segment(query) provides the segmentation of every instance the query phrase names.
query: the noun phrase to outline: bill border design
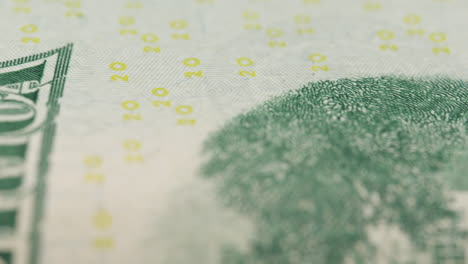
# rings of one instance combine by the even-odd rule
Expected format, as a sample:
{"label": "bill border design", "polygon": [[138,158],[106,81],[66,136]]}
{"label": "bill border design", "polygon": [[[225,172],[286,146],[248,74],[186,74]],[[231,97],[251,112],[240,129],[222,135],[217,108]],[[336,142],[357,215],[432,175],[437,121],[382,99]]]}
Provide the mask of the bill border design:
{"label": "bill border design", "polygon": [[44,204],[47,190],[46,181],[47,174],[49,167],[49,156],[52,150],[56,126],[55,119],[60,110],[59,100],[63,95],[64,88],[73,47],[73,44],[67,44],[66,46],[46,52],[9,61],[0,62],[0,68],[15,66],[38,60],[45,59],[56,54],[58,56],[54,71],[53,79],[51,83],[50,93],[47,102],[47,114],[45,122],[41,132],[43,135],[39,153],[38,170],[33,202],[32,215],[29,225],[31,226],[29,238],[30,242],[29,251],[29,255],[27,263],[32,264],[36,264],[40,262],[41,241],[41,230],[44,211]]}

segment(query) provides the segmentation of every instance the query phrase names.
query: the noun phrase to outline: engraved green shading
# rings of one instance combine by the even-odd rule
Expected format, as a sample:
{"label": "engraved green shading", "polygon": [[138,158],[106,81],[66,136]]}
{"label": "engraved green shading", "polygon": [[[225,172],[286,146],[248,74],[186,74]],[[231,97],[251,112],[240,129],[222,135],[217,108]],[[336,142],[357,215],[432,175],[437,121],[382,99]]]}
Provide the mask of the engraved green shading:
{"label": "engraved green shading", "polygon": [[[51,152],[55,130],[54,120],[60,109],[59,100],[62,95],[72,50],[72,43],[64,47],[47,52],[0,63],[0,68],[22,65],[27,63],[45,59],[44,63],[23,69],[0,74],[0,85],[8,89],[0,92],[0,132],[9,132],[9,137],[15,136],[14,132],[30,125],[34,119],[36,108],[46,109],[47,115],[40,131],[33,132],[42,134],[42,140],[38,156],[36,172],[37,176],[34,197],[31,225],[29,264],[39,263],[41,222],[43,218],[44,206],[46,191],[46,179],[49,163],[49,156]],[[27,143],[0,145],[0,190],[14,190],[20,186],[25,173],[24,166],[26,157]],[[47,58],[55,54],[58,54],[50,89],[49,98],[45,105],[37,104],[38,95],[41,91],[41,87],[38,87],[42,80],[47,63]],[[17,211],[0,211],[0,226],[15,228]],[[35,105],[31,105],[15,100],[1,100],[3,96],[8,96],[9,91],[19,94]],[[2,251],[0,255],[0,260],[13,264],[15,257],[12,252]],[[17,85],[29,81],[29,88],[39,88],[26,93],[20,93],[21,85]]]}
{"label": "engraved green shading", "polygon": [[461,244],[467,242],[466,233],[459,225],[460,214],[449,207],[451,190],[468,190],[466,175],[468,158],[467,141],[468,82],[442,77],[412,78],[393,76],[374,78],[346,79],[309,83],[301,89],[273,99],[248,112],[234,118],[205,142],[204,153],[207,159],[201,170],[202,175],[216,182],[221,200],[226,207],[233,208],[252,219],[256,226],[256,234],[248,252],[242,253],[228,246],[223,255],[222,264],[264,264],[304,263],[325,264],[358,263],[375,263],[376,247],[369,238],[369,228],[378,224],[395,225],[408,237],[415,249],[433,256],[434,263],[466,263]]}
{"label": "engraved green shading", "polygon": [[24,170],[24,157],[26,152],[27,144],[18,144],[16,145],[0,145],[0,191],[5,190],[9,190],[18,188],[22,182]]}
{"label": "engraved green shading", "polygon": [[[3,100],[0,106],[0,120],[2,120],[2,124],[0,128],[0,133],[5,132],[16,131],[21,129],[31,124],[34,119],[35,112],[34,108],[22,102]],[[17,118],[9,121],[4,119],[14,116]]]}
{"label": "engraved green shading", "polygon": [[44,68],[46,63],[45,62],[41,64],[36,66],[16,71],[0,74],[0,86],[8,84],[18,83],[26,81],[39,81],[43,78]]}

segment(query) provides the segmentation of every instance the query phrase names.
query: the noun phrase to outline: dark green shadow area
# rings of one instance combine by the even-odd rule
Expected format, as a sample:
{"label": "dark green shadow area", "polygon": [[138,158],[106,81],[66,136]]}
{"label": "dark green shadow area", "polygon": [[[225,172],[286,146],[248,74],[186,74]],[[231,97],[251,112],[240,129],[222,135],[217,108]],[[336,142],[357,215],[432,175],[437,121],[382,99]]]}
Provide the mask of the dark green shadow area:
{"label": "dark green shadow area", "polygon": [[[376,78],[344,79],[311,83],[301,89],[273,99],[244,114],[237,116],[207,140],[204,151],[208,159],[202,169],[202,176],[216,181],[221,199],[225,206],[251,218],[256,225],[256,234],[247,253],[242,253],[233,248],[226,247],[222,264],[290,264],[295,263],[340,264],[351,258],[354,263],[374,263],[375,247],[368,238],[368,228],[379,223],[398,226],[416,248],[433,256],[434,263],[466,263],[460,245],[467,241],[465,232],[459,226],[459,213],[450,208],[450,190],[468,190],[467,169],[468,157],[467,144],[468,82],[442,77],[411,78],[395,76],[385,76]],[[441,256],[437,250],[448,246],[455,251],[451,256]],[[442,262],[451,258],[455,262]]]}
{"label": "dark green shadow area", "polygon": [[[13,259],[12,257],[12,253],[8,251],[6,251],[0,250],[0,263],[11,264]],[[2,261],[4,262],[1,262]]]}

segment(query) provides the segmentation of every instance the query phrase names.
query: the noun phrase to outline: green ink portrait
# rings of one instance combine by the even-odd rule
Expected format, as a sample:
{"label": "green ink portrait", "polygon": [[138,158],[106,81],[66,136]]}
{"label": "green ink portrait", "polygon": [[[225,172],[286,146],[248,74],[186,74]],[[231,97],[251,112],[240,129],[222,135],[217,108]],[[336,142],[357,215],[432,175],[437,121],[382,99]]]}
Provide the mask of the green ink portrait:
{"label": "green ink portrait", "polygon": [[[429,257],[432,263],[466,263],[463,246],[467,244],[467,234],[461,225],[461,211],[451,207],[453,192],[468,190],[467,165],[468,159],[467,138],[468,82],[442,77],[416,77],[385,76],[373,78],[344,79],[310,83],[298,90],[270,100],[252,110],[237,116],[209,138],[204,145],[204,154],[209,160],[202,166],[201,175],[215,182],[222,204],[248,217],[255,223],[255,238],[251,240],[248,252],[241,252],[227,245],[223,253],[222,264],[314,264],[377,263],[377,245],[370,237],[370,230],[377,226],[395,226],[409,242],[414,251]],[[422,263],[418,261],[399,262],[398,256],[389,256],[386,263]]]}

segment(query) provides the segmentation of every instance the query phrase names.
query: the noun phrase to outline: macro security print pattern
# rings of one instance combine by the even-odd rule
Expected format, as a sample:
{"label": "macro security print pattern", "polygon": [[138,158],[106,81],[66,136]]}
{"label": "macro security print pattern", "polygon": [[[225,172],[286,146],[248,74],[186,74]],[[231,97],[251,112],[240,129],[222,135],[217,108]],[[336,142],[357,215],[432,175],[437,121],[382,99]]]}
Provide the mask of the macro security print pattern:
{"label": "macro security print pattern", "polygon": [[466,135],[468,52],[468,2],[463,0],[287,0],[0,0],[0,109],[0,263],[27,264],[90,263],[227,264],[300,263],[353,264],[367,263],[386,264],[458,264],[467,262],[468,197]]}

